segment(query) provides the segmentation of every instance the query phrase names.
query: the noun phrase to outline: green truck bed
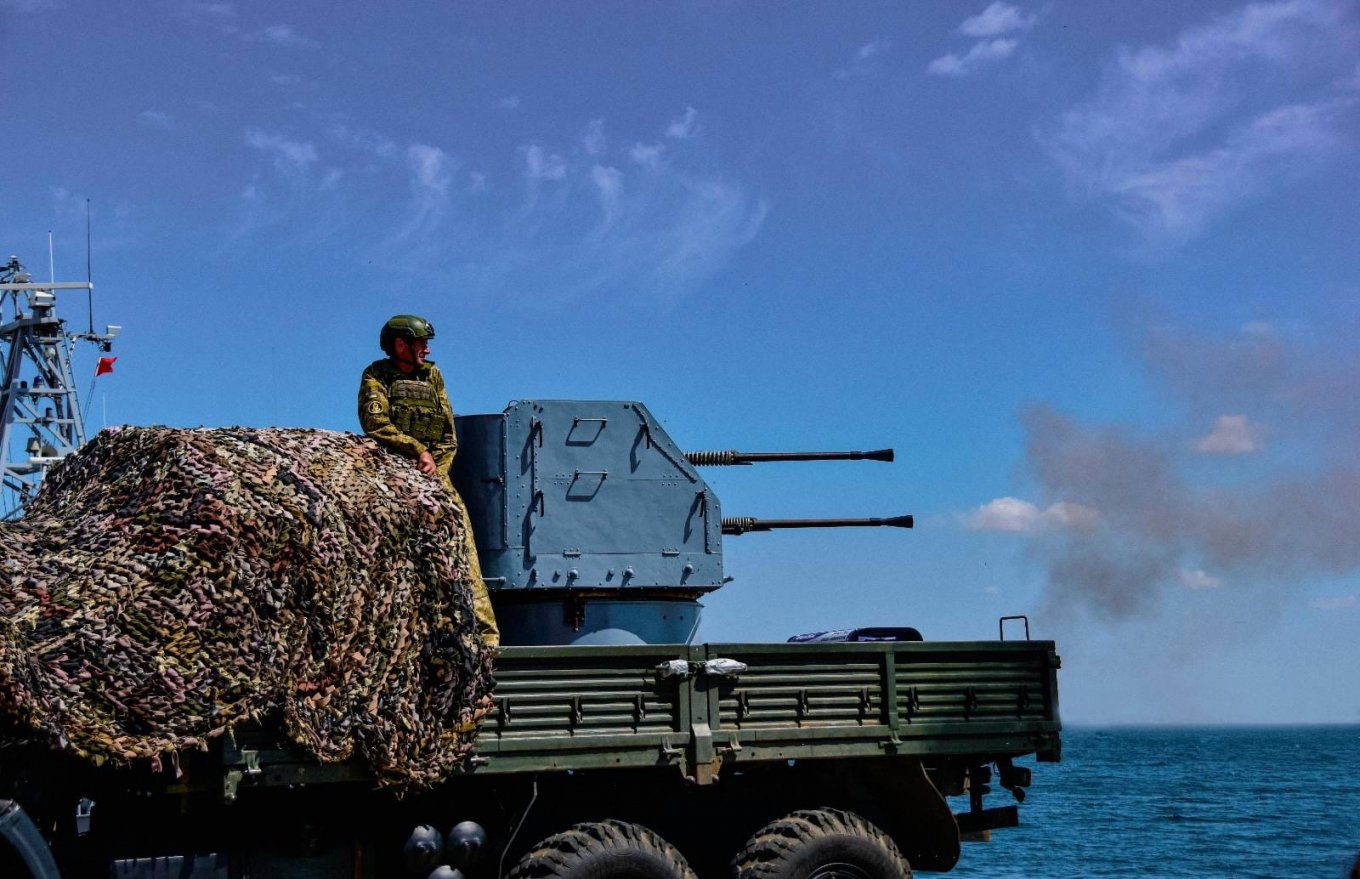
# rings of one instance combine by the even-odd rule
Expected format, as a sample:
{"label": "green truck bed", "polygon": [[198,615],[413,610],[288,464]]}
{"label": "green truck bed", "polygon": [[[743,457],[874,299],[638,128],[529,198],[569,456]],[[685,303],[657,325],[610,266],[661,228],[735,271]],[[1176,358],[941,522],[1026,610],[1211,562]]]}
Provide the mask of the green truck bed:
{"label": "green truck bed", "polygon": [[[712,781],[723,767],[769,761],[909,755],[930,759],[958,756],[992,759],[1036,754],[1040,760],[1058,760],[1060,746],[1056,678],[1059,661],[1052,641],[989,641],[969,642],[789,643],[504,648],[497,659],[495,710],[481,722],[475,752],[462,774],[521,773],[586,769],[669,766],[700,785]],[[226,797],[232,801],[239,787],[360,780],[363,772],[352,764],[321,765],[260,735],[245,733],[224,746]]]}

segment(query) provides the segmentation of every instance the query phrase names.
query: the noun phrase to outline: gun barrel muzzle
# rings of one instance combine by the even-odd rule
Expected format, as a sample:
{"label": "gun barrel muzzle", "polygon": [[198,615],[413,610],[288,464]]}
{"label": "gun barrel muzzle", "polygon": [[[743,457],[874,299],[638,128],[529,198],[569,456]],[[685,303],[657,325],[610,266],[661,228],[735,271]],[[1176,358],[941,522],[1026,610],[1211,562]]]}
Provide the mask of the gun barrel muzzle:
{"label": "gun barrel muzzle", "polygon": [[914,518],[911,514],[896,517],[878,518],[832,518],[810,519],[760,519],[749,517],[725,517],[721,520],[722,534],[735,536],[750,532],[802,528],[843,527],[893,527],[910,528],[914,527]]}
{"label": "gun barrel muzzle", "polygon": [[893,462],[895,453],[892,448],[867,451],[793,452],[743,452],[734,450],[722,451],[699,451],[686,453],[686,457],[694,466],[729,466],[768,462],[786,461],[872,460],[876,461]]}

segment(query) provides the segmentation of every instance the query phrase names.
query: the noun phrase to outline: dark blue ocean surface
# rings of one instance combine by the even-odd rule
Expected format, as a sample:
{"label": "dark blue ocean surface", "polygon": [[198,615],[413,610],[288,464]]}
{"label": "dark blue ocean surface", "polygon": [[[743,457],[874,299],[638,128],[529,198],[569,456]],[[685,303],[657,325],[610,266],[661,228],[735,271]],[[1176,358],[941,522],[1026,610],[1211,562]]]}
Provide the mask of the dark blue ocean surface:
{"label": "dark blue ocean surface", "polygon": [[[962,858],[950,877],[1053,879],[1108,877],[1167,879],[1193,877],[1345,879],[1360,849],[1360,726],[1278,728],[1076,729],[1065,731],[1062,764],[1024,763],[1035,771],[1030,795],[1020,809],[1021,827],[995,831],[990,842],[964,844]],[[990,804],[1003,805],[1010,795],[995,785]]]}

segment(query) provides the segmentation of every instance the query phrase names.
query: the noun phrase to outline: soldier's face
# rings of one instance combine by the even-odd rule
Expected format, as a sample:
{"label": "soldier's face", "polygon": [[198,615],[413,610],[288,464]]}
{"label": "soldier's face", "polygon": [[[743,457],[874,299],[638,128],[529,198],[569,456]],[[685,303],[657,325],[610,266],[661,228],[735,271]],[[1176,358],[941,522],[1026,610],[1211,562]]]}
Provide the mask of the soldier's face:
{"label": "soldier's face", "polygon": [[428,353],[429,347],[428,341],[424,339],[408,340],[397,338],[395,342],[396,359],[400,362],[410,363],[414,366],[418,366],[424,363]]}

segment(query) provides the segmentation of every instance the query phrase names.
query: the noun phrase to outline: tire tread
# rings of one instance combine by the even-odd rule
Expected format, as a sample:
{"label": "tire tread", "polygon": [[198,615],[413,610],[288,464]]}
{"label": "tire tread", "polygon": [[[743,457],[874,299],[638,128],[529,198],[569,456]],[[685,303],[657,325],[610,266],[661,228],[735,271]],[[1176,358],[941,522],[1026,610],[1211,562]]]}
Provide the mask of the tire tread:
{"label": "tire tread", "polygon": [[639,825],[615,819],[606,819],[601,821],[581,823],[545,839],[524,855],[508,875],[508,879],[565,879],[572,876],[574,871],[599,856],[623,849],[648,855],[660,869],[668,871],[674,879],[697,879],[681,852],[653,831]]}
{"label": "tire tread", "polygon": [[791,860],[801,848],[825,838],[836,836],[850,836],[870,841],[896,861],[902,879],[910,879],[912,874],[910,866],[890,837],[874,824],[854,813],[827,807],[796,811],[765,826],[754,835],[732,861],[731,872],[734,879],[784,879]]}

